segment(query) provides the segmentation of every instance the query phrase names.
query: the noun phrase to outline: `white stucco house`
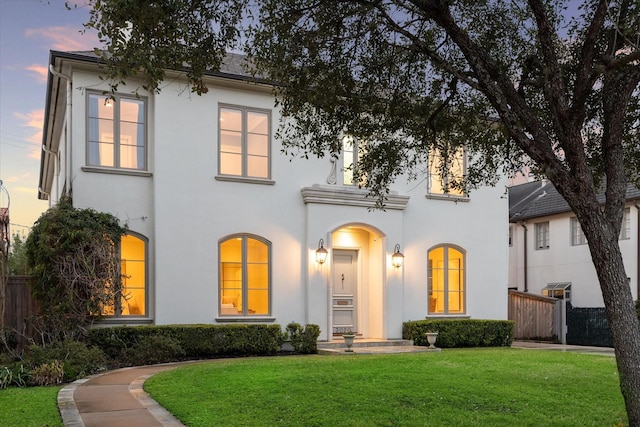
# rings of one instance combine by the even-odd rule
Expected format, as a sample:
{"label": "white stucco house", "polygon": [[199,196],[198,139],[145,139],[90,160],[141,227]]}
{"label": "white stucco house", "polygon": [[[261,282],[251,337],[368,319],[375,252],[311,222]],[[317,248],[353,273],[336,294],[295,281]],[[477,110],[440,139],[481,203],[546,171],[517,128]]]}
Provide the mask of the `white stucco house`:
{"label": "white stucco house", "polygon": [[[424,176],[422,181],[396,180],[384,211],[372,209],[375,201],[353,183],[350,167],[358,158],[348,137],[341,159],[302,159],[284,155],[274,134],[281,121],[270,85],[251,82],[232,54],[221,70],[207,76],[208,93],[202,96],[191,95],[180,74],[169,72],[160,94],[140,92],[139,98],[132,94],[139,84],[131,80],[111,101],[102,93],[109,87],[99,79],[100,65],[93,53],[51,51],[38,197],[54,204],[63,194],[71,194],[74,206],[110,212],[130,229],[120,246],[126,298],[109,308],[107,322],[123,324],[218,324],[234,322],[318,323],[322,340],[331,340],[333,335],[350,329],[367,338],[400,339],[402,322],[432,317],[507,319],[508,246],[507,242],[508,206],[503,182],[494,188],[481,188],[469,194],[443,194],[437,177]],[[392,259],[395,252],[405,255],[398,266]],[[451,173],[464,173],[464,162]],[[326,250],[324,263],[317,259]]]}
{"label": "white stucco house", "polygon": [[[585,237],[575,216],[564,199],[549,181],[536,181],[509,187],[510,216],[509,243],[509,287],[515,290],[527,292],[531,294],[565,298],[575,307],[603,307],[604,304],[599,284]],[[626,203],[619,241],[629,282],[634,300],[638,298],[640,287],[639,267],[640,263],[640,189],[630,184],[627,188]],[[598,198],[604,203],[604,192]]]}

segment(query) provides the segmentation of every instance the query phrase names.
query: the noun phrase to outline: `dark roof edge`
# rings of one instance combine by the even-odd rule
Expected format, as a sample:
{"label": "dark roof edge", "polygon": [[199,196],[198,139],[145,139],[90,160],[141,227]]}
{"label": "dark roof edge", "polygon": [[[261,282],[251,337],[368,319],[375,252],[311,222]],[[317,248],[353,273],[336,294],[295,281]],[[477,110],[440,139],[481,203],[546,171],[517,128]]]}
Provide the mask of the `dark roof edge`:
{"label": "dark roof edge", "polygon": [[[89,51],[75,51],[75,52],[51,50],[50,53],[50,63],[54,63],[56,58],[78,61],[100,65],[106,65],[106,62],[100,57]],[[274,82],[267,79],[253,76],[221,71],[205,71],[204,75],[211,77],[215,77],[273,86],[277,85]],[[189,72],[189,66],[185,66],[179,69],[171,68],[166,69],[177,72]],[[240,56],[246,58],[246,56],[244,55],[233,53],[229,53],[229,56]]]}

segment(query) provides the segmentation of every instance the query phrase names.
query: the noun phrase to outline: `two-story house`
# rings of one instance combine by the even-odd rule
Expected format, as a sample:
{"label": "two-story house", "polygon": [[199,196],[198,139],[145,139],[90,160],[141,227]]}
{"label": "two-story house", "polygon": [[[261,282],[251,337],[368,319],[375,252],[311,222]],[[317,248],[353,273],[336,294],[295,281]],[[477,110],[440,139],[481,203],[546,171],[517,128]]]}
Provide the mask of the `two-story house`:
{"label": "two-story house", "polygon": [[[510,220],[509,241],[509,287],[534,294],[556,297],[567,297],[575,307],[603,307],[604,303],[586,239],[577,219],[564,199],[549,181],[536,181],[509,187]],[[629,183],[626,194],[626,202],[619,240],[626,270],[633,297],[637,299],[640,292],[639,266],[640,262],[640,189]],[[604,204],[604,192],[597,196]]]}
{"label": "two-story house", "polygon": [[[347,135],[339,136],[344,144],[341,159],[302,159],[284,155],[275,133],[282,120],[269,84],[252,81],[241,66],[242,58],[231,54],[220,71],[207,74],[208,93],[202,96],[192,95],[180,73],[168,71],[161,93],[133,92],[140,84],[132,79],[111,100],[105,93],[109,86],[99,78],[100,64],[92,52],[51,52],[47,91],[39,195],[53,204],[64,194],[71,194],[74,206],[109,212],[129,227],[120,249],[126,299],[109,306],[107,322],[126,324],[167,324],[247,322],[314,323],[321,327],[321,340],[330,340],[335,333],[352,330],[368,338],[401,338],[402,321],[439,317],[507,319],[507,201],[504,197],[504,182],[494,188],[482,188],[470,194],[444,193],[437,173],[416,183],[403,178],[395,182],[384,210],[373,209],[376,202],[353,182],[353,168],[357,166],[357,146]],[[464,156],[451,173],[464,173]]]}

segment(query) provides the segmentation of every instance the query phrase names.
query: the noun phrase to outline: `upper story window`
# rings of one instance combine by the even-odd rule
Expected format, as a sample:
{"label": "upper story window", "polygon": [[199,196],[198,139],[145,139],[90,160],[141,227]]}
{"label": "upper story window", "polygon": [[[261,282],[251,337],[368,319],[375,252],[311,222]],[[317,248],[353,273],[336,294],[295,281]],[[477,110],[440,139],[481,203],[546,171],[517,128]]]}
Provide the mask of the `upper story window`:
{"label": "upper story window", "polygon": [[221,316],[232,315],[239,316],[270,315],[270,277],[271,243],[259,237],[246,234],[240,234],[227,237],[219,243],[219,311]]}
{"label": "upper story window", "polygon": [[465,197],[463,190],[451,185],[454,183],[459,183],[463,180],[465,171],[465,155],[463,147],[458,147],[455,152],[449,155],[447,159],[443,157],[439,149],[430,150],[428,161],[428,172],[429,176],[428,191],[430,194],[454,196],[457,197]]}
{"label": "upper story window", "polygon": [[536,250],[547,249],[550,247],[549,240],[549,221],[546,222],[536,223],[534,229],[535,227],[535,238]]}
{"label": "upper story window", "polygon": [[572,246],[583,245],[587,243],[587,241],[578,219],[575,217],[571,217],[571,242]]}
{"label": "upper story window", "polygon": [[120,248],[121,285],[116,290],[116,297],[113,304],[104,308],[103,313],[104,315],[116,317],[131,316],[147,316],[147,241],[142,237],[132,234],[127,234],[121,237]]}
{"label": "upper story window", "polygon": [[270,112],[268,111],[236,106],[219,106],[219,174],[229,176],[265,179],[270,179]]}
{"label": "upper story window", "polygon": [[88,93],[87,154],[87,165],[110,168],[142,170],[147,170],[146,153],[147,149],[146,134],[146,100],[141,98],[128,97],[117,94],[113,95],[113,99],[105,95]]}
{"label": "upper story window", "polygon": [[631,225],[630,216],[630,208],[625,208],[623,216],[619,238],[621,240],[626,240],[630,239],[631,235],[631,228],[630,223]]}
{"label": "upper story window", "polygon": [[363,187],[364,182],[357,180],[358,170],[363,153],[363,148],[358,143],[356,139],[349,135],[347,135],[342,138],[342,171],[343,185]]}
{"label": "upper story window", "polygon": [[429,297],[428,306],[428,314],[461,314],[465,313],[465,254],[462,249],[448,245],[443,245],[431,249],[428,253],[428,293]]}

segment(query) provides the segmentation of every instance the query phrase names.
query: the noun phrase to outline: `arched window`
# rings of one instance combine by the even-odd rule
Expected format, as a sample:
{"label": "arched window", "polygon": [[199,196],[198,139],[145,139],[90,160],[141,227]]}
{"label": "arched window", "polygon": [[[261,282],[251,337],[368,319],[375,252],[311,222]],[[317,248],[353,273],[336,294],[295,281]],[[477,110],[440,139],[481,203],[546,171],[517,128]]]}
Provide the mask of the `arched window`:
{"label": "arched window", "polygon": [[460,248],[454,246],[443,245],[432,248],[428,253],[428,314],[465,314],[465,252]]}
{"label": "arched window", "polygon": [[226,238],[220,241],[219,246],[219,312],[221,316],[237,316],[270,315],[270,269],[271,247],[270,242],[259,237],[247,234],[237,234]]}
{"label": "arched window", "polygon": [[120,295],[120,298],[116,297],[113,305],[105,307],[103,313],[104,315],[117,317],[126,316],[147,316],[147,242],[146,238],[130,233],[121,237],[120,248],[120,264],[122,277],[120,289],[116,289],[116,296]]}

